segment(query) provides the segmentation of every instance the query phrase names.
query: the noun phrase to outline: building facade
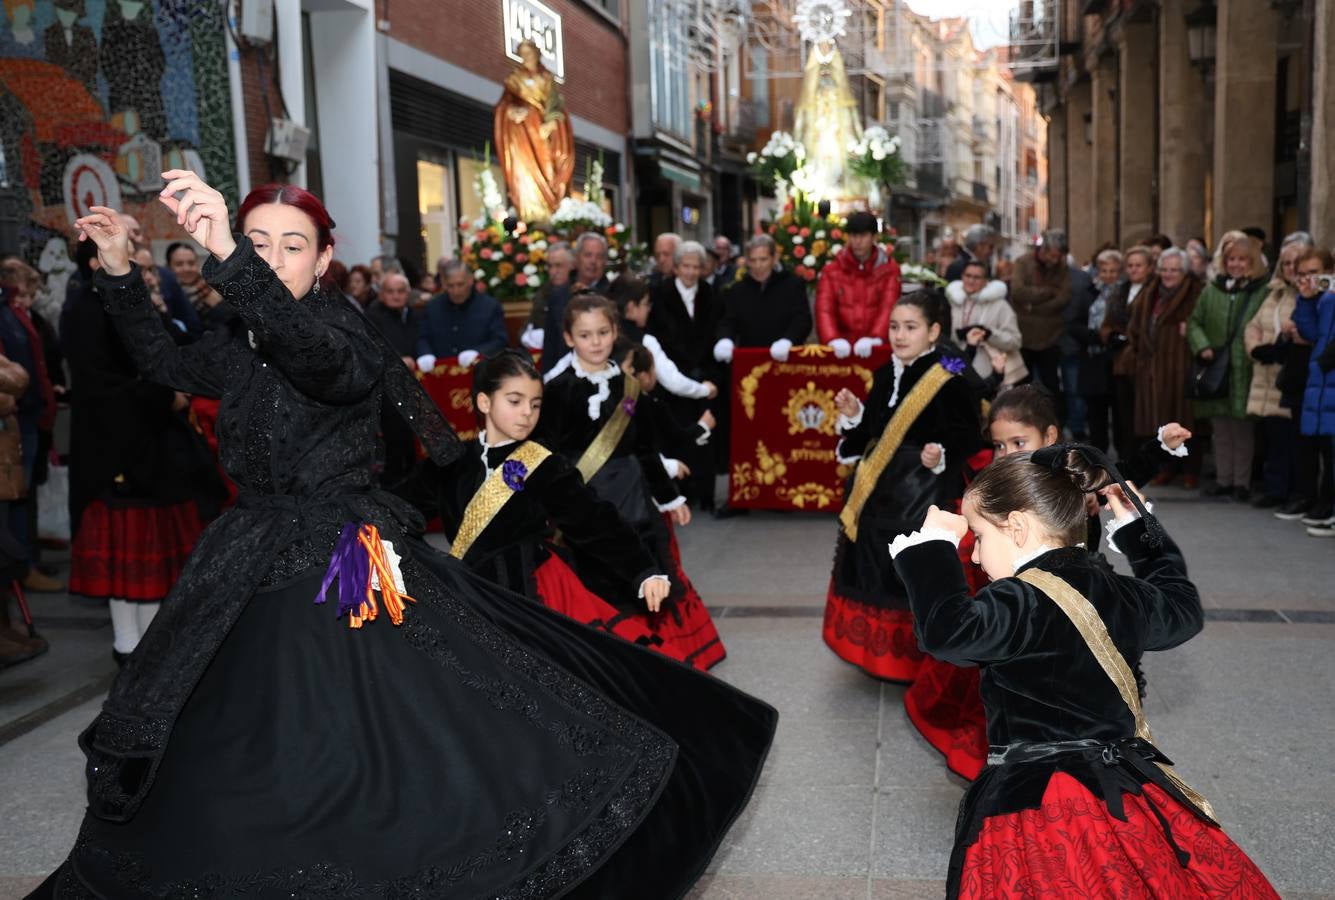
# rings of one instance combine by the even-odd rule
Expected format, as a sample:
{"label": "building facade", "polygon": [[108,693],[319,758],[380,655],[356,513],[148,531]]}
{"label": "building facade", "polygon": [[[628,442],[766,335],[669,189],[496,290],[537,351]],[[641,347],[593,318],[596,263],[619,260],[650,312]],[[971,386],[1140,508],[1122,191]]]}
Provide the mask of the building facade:
{"label": "building facade", "polygon": [[1227,229],[1263,228],[1272,248],[1284,234],[1304,228],[1327,244],[1335,233],[1335,204],[1328,198],[1335,148],[1327,134],[1335,121],[1335,73],[1331,72],[1329,43],[1335,36],[1335,3],[1330,0],[1100,0],[1048,0],[1025,4],[1023,28],[1052,40],[1032,43],[1057,49],[1025,66],[1023,76],[1038,88],[1041,107],[1049,118],[1052,222],[1066,226],[1076,258],[1085,259],[1107,241],[1123,247],[1160,232],[1180,243],[1199,236],[1210,246]]}

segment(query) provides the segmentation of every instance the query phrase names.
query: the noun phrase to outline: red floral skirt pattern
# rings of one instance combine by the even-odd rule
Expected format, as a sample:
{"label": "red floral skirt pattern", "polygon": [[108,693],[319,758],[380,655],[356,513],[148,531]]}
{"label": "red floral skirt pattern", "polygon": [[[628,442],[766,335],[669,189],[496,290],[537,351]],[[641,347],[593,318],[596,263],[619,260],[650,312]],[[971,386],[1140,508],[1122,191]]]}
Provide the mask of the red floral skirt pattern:
{"label": "red floral skirt pattern", "polygon": [[828,588],[823,633],[826,644],[842,659],[858,666],[871,675],[892,681],[913,682],[924,659],[913,631],[913,617],[907,609],[879,607],[853,600],[838,593],[833,578]]}
{"label": "red floral skirt pattern", "polygon": [[622,612],[589,590],[563,559],[553,553],[535,570],[534,577],[538,595],[545,606],[576,620],[616,635],[628,641],[641,644],[680,661],[685,660],[685,653],[677,646],[664,642],[652,632],[643,616]]}
{"label": "red floral skirt pattern", "polygon": [[703,671],[709,669],[726,658],[726,650],[709,613],[699,595],[682,568],[680,550],[670,518],[664,515],[669,537],[669,546],[675,570],[672,574],[673,582],[684,589],[673,606],[649,617],[650,628],[666,643],[685,651],[685,661]]}
{"label": "red floral skirt pattern", "polygon": [[97,500],[82,512],[72,546],[69,592],[96,598],[112,598],[144,602],[160,602],[174,585],[203,529],[196,504],[192,501],[169,506],[111,506]]}
{"label": "red floral skirt pattern", "polygon": [[[1105,806],[1077,780],[1059,771],[1051,777],[1039,808],[987,818],[977,840],[966,852],[957,895],[963,898],[1118,898],[1124,900],[1180,900],[1184,898],[1226,898],[1237,900],[1279,897],[1260,870],[1219,828],[1205,822],[1153,784],[1144,785],[1144,796],[1124,795],[1125,823],[1111,816]],[[1191,856],[1186,867],[1180,864],[1150,803],[1167,819],[1175,842]]]}
{"label": "red floral skirt pattern", "polygon": [[977,778],[985,765],[988,752],[985,712],[979,691],[979,669],[972,667],[963,668],[926,656],[921,663],[915,679],[904,694],[905,710],[911,722],[928,742],[945,756],[947,767],[957,775],[971,781]]}

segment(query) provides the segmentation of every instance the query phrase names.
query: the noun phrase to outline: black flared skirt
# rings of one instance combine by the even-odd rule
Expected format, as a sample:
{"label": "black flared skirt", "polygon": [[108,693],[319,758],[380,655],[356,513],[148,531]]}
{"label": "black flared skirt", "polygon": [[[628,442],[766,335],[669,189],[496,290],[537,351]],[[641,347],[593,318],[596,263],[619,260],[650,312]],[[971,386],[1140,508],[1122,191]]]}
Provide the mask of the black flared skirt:
{"label": "black flared skirt", "polygon": [[565,618],[472,575],[459,562],[415,543],[403,568],[408,591],[415,599],[397,628],[384,616],[354,631],[327,604],[315,605],[321,572],[254,595],[177,718],[154,784],[133,819],[117,824],[88,815],[70,859],[34,896],[121,898],[155,897],[278,898],[681,897],[701,874],[730,824],[746,804],[767,754],[778,716],[772,707],[675,661]]}

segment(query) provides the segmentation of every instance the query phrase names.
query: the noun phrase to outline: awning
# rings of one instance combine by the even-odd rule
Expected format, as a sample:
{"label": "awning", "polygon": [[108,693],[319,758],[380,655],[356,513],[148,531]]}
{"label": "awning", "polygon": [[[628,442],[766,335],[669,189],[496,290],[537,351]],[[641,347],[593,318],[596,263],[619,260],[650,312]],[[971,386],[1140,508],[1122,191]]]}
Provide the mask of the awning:
{"label": "awning", "polygon": [[702,183],[698,174],[689,171],[660,158],[658,162],[661,174],[664,178],[677,183],[688,189],[696,191],[701,189]]}

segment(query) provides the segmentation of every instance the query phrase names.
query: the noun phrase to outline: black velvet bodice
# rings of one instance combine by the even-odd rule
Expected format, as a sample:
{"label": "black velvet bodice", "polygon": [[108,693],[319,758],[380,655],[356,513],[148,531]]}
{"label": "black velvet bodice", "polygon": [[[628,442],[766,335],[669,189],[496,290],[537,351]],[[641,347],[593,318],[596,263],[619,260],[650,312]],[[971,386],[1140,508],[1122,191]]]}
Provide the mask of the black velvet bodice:
{"label": "black velvet bodice", "polygon": [[[609,502],[599,499],[572,464],[555,452],[527,475],[522,490],[514,493],[469,548],[463,561],[472,571],[512,591],[537,599],[533,571],[548,557],[557,530],[580,578],[600,597],[621,608],[642,611],[638,596],[640,584],[651,575],[662,574],[651,555]],[[467,507],[490,470],[498,469],[519,444],[485,448],[480,442],[471,445],[459,459],[444,467],[425,460],[394,491],[430,518],[439,515],[445,535],[454,541]]]}
{"label": "black velvet bodice", "polygon": [[[980,687],[987,713],[990,745],[1091,739],[1109,741],[1131,737],[1136,730],[1132,714],[1071,621],[1049,597],[1016,577],[996,580],[971,598],[954,546],[944,541],[932,541],[903,550],[894,562],[907,588],[920,644],[925,651],[950,664],[982,666]],[[1119,575],[1084,549],[1070,547],[1047,552],[1020,569],[1035,567],[1062,577],[1093,604],[1126,662],[1135,667],[1144,651],[1171,649],[1201,631],[1203,617],[1198,591],[1188,579],[1182,555],[1170,538],[1157,550],[1142,541],[1144,522],[1133,522],[1117,530],[1114,539],[1131,564],[1135,577]]]}
{"label": "black velvet bodice", "polygon": [[[624,398],[624,380],[619,374],[608,381],[610,396],[602,402],[599,417],[595,420],[588,417],[588,400],[597,393],[597,386],[591,380],[578,377],[571,366],[545,385],[543,413],[534,439],[573,462],[591,445]],[[612,459],[633,456],[639,460],[653,498],[660,504],[667,504],[679,495],[657,455],[662,440],[656,433],[652,416],[635,414],[612,455]]]}

